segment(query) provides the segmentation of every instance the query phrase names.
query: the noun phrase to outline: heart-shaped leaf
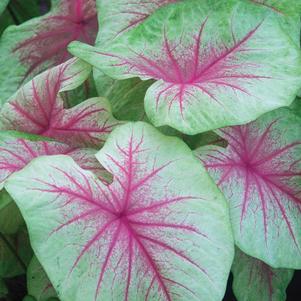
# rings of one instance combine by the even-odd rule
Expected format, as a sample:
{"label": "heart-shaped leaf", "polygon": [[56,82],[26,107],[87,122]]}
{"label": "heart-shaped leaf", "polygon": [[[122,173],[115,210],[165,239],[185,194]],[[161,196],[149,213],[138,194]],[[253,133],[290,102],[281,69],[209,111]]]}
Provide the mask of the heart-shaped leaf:
{"label": "heart-shaped leaf", "polygon": [[287,269],[276,269],[272,268],[260,260],[253,258],[243,253],[237,248],[235,252],[235,258],[232,267],[232,272],[234,277],[233,288],[234,293],[238,301],[262,301],[266,300],[271,301],[286,301],[286,289],[293,276],[294,271]]}
{"label": "heart-shaped leaf", "polygon": [[[0,133],[0,189],[2,189],[4,183],[11,174],[20,170],[36,157],[48,155],[56,155],[61,154],[71,156],[75,161],[78,164],[84,169],[92,171],[100,178],[104,180],[108,180],[109,176],[96,159],[95,156],[96,151],[92,149],[77,148],[61,143],[53,141],[47,141],[38,136],[33,138],[33,141],[29,139],[26,135],[21,135],[17,133],[12,134],[8,132],[6,133]],[[22,136],[26,136],[23,139]]]}
{"label": "heart-shaped leaf", "polygon": [[288,109],[278,109],[264,115],[254,122],[244,125],[222,129],[218,131],[228,142],[228,148],[210,147],[206,150],[200,149],[198,153],[205,166],[229,201],[232,225],[237,245],[246,253],[262,260],[274,267],[301,268],[301,150],[301,118],[296,115]]}
{"label": "heart-shaped leaf", "polygon": [[90,99],[70,109],[64,109],[64,103],[59,92],[70,90],[80,85],[88,76],[91,70],[89,66],[81,61],[73,59],[65,63],[47,71],[38,76],[24,86],[12,96],[10,100],[5,104],[0,112],[0,130],[15,130],[50,137],[76,147],[96,147],[100,146],[117,123],[111,114],[109,104],[105,99],[95,98]]}
{"label": "heart-shaped leaf", "polygon": [[176,138],[166,137],[145,122],[120,126],[115,130],[97,156],[102,165],[115,176],[112,185],[106,186],[91,173],[83,170],[69,157],[63,156],[38,158],[21,171],[15,174],[7,181],[6,188],[16,201],[28,225],[34,250],[62,300],[173,300],[222,300],[233,255],[233,244],[228,217],[228,211],[225,200],[204,169],[196,160],[187,146]]}
{"label": "heart-shaped leaf", "polygon": [[74,40],[79,40],[89,44],[94,44],[95,37],[98,29],[95,2],[95,0],[60,0],[58,1],[52,1],[52,7],[49,13],[41,17],[32,19],[18,26],[11,26],[3,34],[0,44],[0,50],[1,54],[0,63],[1,67],[0,74],[0,103],[2,103],[14,93],[25,80],[30,79],[42,71],[66,61],[70,56],[67,50],[67,45]]}
{"label": "heart-shaped leaf", "polygon": [[187,134],[194,134],[225,126],[240,124],[253,120],[262,114],[276,108],[289,105],[293,100],[300,86],[301,74],[301,60],[299,46],[294,43],[279,20],[279,16],[263,6],[244,1],[230,1],[228,5],[224,5],[224,1],[186,1],[162,7],[139,26],[115,39],[107,45],[100,47],[93,47],[77,42],[72,43],[69,48],[73,54],[89,62],[113,78],[122,79],[139,76],[143,79],[153,78],[157,80],[148,90],[145,97],[145,109],[149,118],[156,126],[169,125]]}

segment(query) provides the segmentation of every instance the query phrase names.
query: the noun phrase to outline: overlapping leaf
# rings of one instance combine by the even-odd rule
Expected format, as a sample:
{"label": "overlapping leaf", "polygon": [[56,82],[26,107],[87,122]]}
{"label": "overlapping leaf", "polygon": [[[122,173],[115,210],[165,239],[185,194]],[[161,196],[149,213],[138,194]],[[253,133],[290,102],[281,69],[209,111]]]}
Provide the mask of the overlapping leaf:
{"label": "overlapping leaf", "polygon": [[109,105],[105,99],[96,98],[90,99],[70,109],[65,109],[64,104],[59,92],[70,90],[80,85],[87,77],[90,71],[90,67],[82,62],[73,59],[43,73],[28,83],[13,95],[0,111],[0,130],[15,130],[50,137],[76,147],[97,147],[101,145],[117,123],[111,114]]}
{"label": "overlapping leaf", "polygon": [[0,49],[1,55],[0,62],[1,66],[0,77],[0,103],[3,102],[12,95],[24,80],[29,79],[48,68],[61,63],[70,58],[66,48],[69,43],[74,40],[80,40],[86,43],[93,44],[98,30],[96,11],[95,4],[95,0],[61,0],[54,1],[50,12],[44,16],[30,20],[16,27],[9,27],[2,36],[0,43]]}
{"label": "overlapping leaf", "polygon": [[263,113],[281,106],[289,105],[293,100],[300,84],[301,61],[299,48],[289,36],[279,21],[278,14],[272,12],[263,6],[243,1],[231,1],[224,6],[224,1],[186,1],[162,7],[139,26],[116,39],[109,45],[97,48],[76,42],[72,43],[69,49],[75,55],[87,61],[109,75],[117,79],[129,78],[139,76],[143,79],[152,78],[158,80],[148,90],[145,97],[145,107],[147,115],[156,126],[167,124],[185,133],[194,134],[224,126],[244,123],[254,119]]}
{"label": "overlapping leaf", "polygon": [[237,245],[246,253],[262,260],[274,267],[301,268],[301,135],[301,119],[288,109],[279,109],[264,115],[254,122],[245,125],[227,128],[218,131],[229,143],[227,148],[210,147],[205,151],[200,149],[200,158],[229,201],[232,224]]}
{"label": "overlapping leaf", "polygon": [[238,249],[235,250],[235,258],[232,267],[232,271],[234,276],[233,287],[234,293],[238,301],[258,301],[260,300],[265,301],[286,301],[286,289],[293,276],[294,271],[286,269],[274,269],[257,259],[251,257],[245,254]]}
{"label": "overlapping leaf", "polygon": [[102,179],[107,180],[109,179],[108,173],[104,170],[95,157],[96,150],[85,148],[76,148],[59,142],[42,140],[42,137],[26,137],[26,135],[14,134],[14,135],[8,133],[0,135],[0,190],[3,186],[6,179],[12,174],[22,169],[33,159],[40,156],[61,154],[71,156],[75,161],[78,164],[84,169],[90,170]]}
{"label": "overlapping leaf", "polygon": [[221,194],[186,145],[177,139],[165,137],[153,128],[145,123],[123,125],[115,130],[97,156],[100,161],[114,176],[114,181],[110,186],[105,186],[89,172],[83,170],[69,157],[63,156],[38,158],[21,171],[13,175],[8,181],[6,187],[17,202],[27,222],[32,239],[34,250],[59,294],[63,300],[198,300],[222,300],[232,259],[233,249],[226,204]]}

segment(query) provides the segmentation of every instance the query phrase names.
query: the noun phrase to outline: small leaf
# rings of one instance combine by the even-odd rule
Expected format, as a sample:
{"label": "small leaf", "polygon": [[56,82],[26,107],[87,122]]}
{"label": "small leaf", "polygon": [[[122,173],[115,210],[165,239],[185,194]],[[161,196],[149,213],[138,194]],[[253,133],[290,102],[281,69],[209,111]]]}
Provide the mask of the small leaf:
{"label": "small leaf", "polygon": [[78,105],[69,109],[64,109],[64,104],[59,92],[67,91],[76,87],[82,83],[87,77],[90,72],[90,68],[87,64],[77,60],[71,60],[67,62],[41,74],[23,87],[5,104],[0,112],[0,130],[16,130],[50,137],[76,147],[97,147],[101,145],[111,131],[118,123],[113,117],[110,111],[110,107],[108,103],[105,99],[93,98],[81,103]]}
{"label": "small leaf", "polygon": [[48,277],[43,268],[36,257],[34,255],[28,267],[27,272],[27,287],[28,293],[36,299],[36,301],[49,301],[49,299],[53,297],[53,298],[57,297],[57,295]]}
{"label": "small leaf", "polygon": [[35,253],[42,264],[62,300],[201,300],[222,300],[233,255],[233,247],[226,203],[218,189],[184,143],[177,139],[165,137],[147,123],[133,123],[117,127],[97,156],[102,165],[115,176],[113,183],[107,186],[94,177],[92,173],[82,170],[71,158],[64,156],[38,158],[21,171],[13,175],[6,184],[6,188],[16,201],[28,225]]}
{"label": "small leaf", "polygon": [[165,6],[158,10],[140,25],[103,46],[93,47],[77,42],[72,42],[69,48],[71,53],[87,61],[115,79],[124,79],[138,76],[142,79],[155,79],[156,81],[148,90],[145,97],[145,109],[148,117],[155,126],[168,125],[186,134],[195,134],[225,126],[245,123],[255,119],[264,113],[279,107],[290,105],[300,87],[301,73],[301,60],[299,46],[287,34],[287,30],[282,26],[278,15],[263,6],[244,1],[230,1],[229,5],[224,5],[224,1],[210,1],[185,1]]}
{"label": "small leaf", "polygon": [[0,232],[4,234],[15,234],[20,228],[24,223],[24,221],[20,212],[14,201],[11,198],[8,193],[4,190],[3,190],[1,191],[0,192]]}
{"label": "small leaf", "polygon": [[34,141],[18,137],[18,134],[10,135],[10,133],[0,133],[0,189],[2,189],[4,183],[11,174],[20,170],[23,168],[36,157],[62,154],[70,156],[84,169],[92,171],[100,178],[109,182],[110,176],[103,168],[96,159],[95,156],[96,150],[85,148],[77,148],[61,143],[53,141],[49,141],[42,139],[43,137],[36,136]]}
{"label": "small leaf", "polygon": [[206,150],[199,149],[198,153],[201,160],[230,203],[230,214],[236,243],[241,250],[250,255],[260,259],[273,267],[284,267],[296,269],[301,269],[301,149],[301,119],[288,109],[283,108],[267,113],[255,121],[246,125],[227,128],[219,130],[219,134],[229,142],[226,149],[212,146]]}
{"label": "small leaf", "polygon": [[20,85],[34,76],[49,68],[62,63],[69,59],[70,55],[67,51],[67,45],[74,40],[79,40],[89,44],[94,44],[94,42],[98,28],[95,4],[95,0],[63,0],[58,1],[52,1],[52,7],[49,13],[41,17],[32,19],[18,26],[10,26],[4,33],[1,40],[0,47],[1,56],[0,61],[1,68],[0,73],[0,103],[4,101],[13,94]]}
{"label": "small leaf", "polygon": [[294,271],[287,269],[276,269],[272,268],[263,262],[247,255],[242,252],[237,248],[235,252],[235,258],[232,266],[232,270],[234,278],[233,285],[233,290],[238,301],[265,301],[263,300],[272,301],[286,301],[286,289],[292,278]]}

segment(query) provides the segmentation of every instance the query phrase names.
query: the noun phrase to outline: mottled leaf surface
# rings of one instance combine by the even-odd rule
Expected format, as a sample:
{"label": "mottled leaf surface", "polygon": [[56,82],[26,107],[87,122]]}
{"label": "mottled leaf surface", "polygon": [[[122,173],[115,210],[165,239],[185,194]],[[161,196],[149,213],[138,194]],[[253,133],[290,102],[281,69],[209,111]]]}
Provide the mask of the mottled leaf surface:
{"label": "mottled leaf surface", "polygon": [[187,134],[194,134],[225,126],[245,123],[254,119],[266,112],[279,107],[289,105],[300,87],[301,65],[299,46],[288,36],[287,31],[282,25],[277,14],[272,12],[263,6],[244,1],[208,1],[186,1],[162,7],[140,25],[107,45],[100,47],[94,47],[77,42],[71,43],[69,50],[75,55],[89,62],[113,78],[122,79],[140,76],[143,80],[151,78],[157,80],[148,90],[145,97],[145,109],[148,117],[155,126],[168,125]]}
{"label": "mottled leaf surface", "polygon": [[245,254],[237,248],[235,252],[235,258],[232,267],[232,272],[234,277],[233,288],[234,293],[238,301],[286,301],[286,289],[293,276],[294,271],[287,269],[276,269],[272,268],[263,262]]}
{"label": "mottled leaf surface", "polygon": [[93,45],[98,28],[95,4],[95,0],[61,0],[59,1],[53,1],[51,11],[44,16],[32,19],[18,26],[10,26],[4,33],[0,41],[0,49],[1,55],[0,62],[1,66],[0,75],[0,103],[9,98],[23,82],[31,78],[46,69],[62,63],[71,57],[67,50],[67,45],[74,40],[78,40]]}
{"label": "mottled leaf surface", "polygon": [[57,297],[56,291],[54,289],[48,277],[43,268],[36,257],[37,256],[33,256],[32,260],[31,260],[27,270],[27,286],[28,294],[34,297],[36,301],[49,301],[50,298],[54,298]]}
{"label": "mottled leaf surface", "polygon": [[38,258],[43,265],[51,281],[63,300],[196,300],[222,300],[233,255],[233,244],[226,203],[221,193],[185,144],[178,139],[166,137],[146,123],[131,123],[117,128],[96,156],[103,166],[114,175],[114,182],[108,187],[94,177],[92,173],[82,170],[70,157],[63,156],[38,158],[21,171],[13,175],[8,181],[6,187],[16,201],[22,212],[28,225],[33,247]]}
{"label": "mottled leaf surface", "polygon": [[278,20],[283,28],[296,44],[296,45],[300,45],[300,29],[301,25],[300,21],[301,7],[301,2],[293,0],[249,0],[255,5],[263,7],[267,9],[267,13],[273,13],[277,16]]}
{"label": "mottled leaf surface", "polygon": [[200,150],[200,159],[223,192],[230,203],[230,212],[235,239],[237,244],[245,253],[262,260],[274,267],[301,268],[301,136],[301,119],[288,109],[278,109],[264,115],[257,120],[246,125],[226,128],[218,131],[228,142],[227,149],[212,147],[206,150]]}
{"label": "mottled leaf surface", "polygon": [[80,85],[87,77],[90,71],[90,67],[84,62],[73,59],[69,61],[45,72],[35,78],[15,93],[3,107],[0,113],[0,130],[15,130],[50,137],[76,147],[97,147],[102,144],[117,122],[111,114],[109,104],[105,99],[93,98],[83,102],[76,106],[69,109],[65,109],[63,100],[59,92],[70,90]]}
{"label": "mottled leaf surface", "polygon": [[181,0],[151,0],[153,1],[137,0],[132,1],[130,0],[117,0],[113,1],[107,0],[97,0],[97,6],[99,13],[98,19],[99,23],[99,30],[98,35],[96,41],[96,45],[101,45],[105,43],[109,42],[119,36],[134,28],[140,24],[151,15],[158,9],[163,6],[167,5],[171,3],[179,2]]}

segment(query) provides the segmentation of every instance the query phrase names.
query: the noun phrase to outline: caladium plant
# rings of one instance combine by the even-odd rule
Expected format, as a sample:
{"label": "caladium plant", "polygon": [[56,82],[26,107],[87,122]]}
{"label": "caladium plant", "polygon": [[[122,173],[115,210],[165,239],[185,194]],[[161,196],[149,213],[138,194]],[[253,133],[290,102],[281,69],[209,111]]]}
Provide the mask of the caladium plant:
{"label": "caladium plant", "polygon": [[[169,125],[187,134],[194,134],[224,126],[247,122],[268,111],[292,102],[300,85],[301,75],[299,66],[301,58],[299,50],[282,26],[277,13],[267,13],[266,8],[243,1],[231,1],[225,6],[222,1],[186,1],[164,6],[158,10],[142,24],[101,47],[97,48],[76,42],[69,47],[71,53],[87,61],[112,77],[122,79],[138,76],[145,80],[151,78],[157,80],[147,91],[145,97],[145,109],[148,116],[155,125]],[[268,48],[266,44],[268,38],[271,42]]]}
{"label": "caladium plant", "polygon": [[[177,298],[198,300],[203,297],[207,300],[218,300],[222,298],[233,253],[229,223],[227,216],[227,208],[222,196],[204,170],[196,161],[187,146],[175,138],[167,138],[147,124],[137,123],[122,126],[114,131],[102,150],[96,155],[101,164],[114,175],[114,182],[108,187],[95,178],[92,173],[86,172],[76,165],[74,161],[65,156],[38,158],[22,171],[14,175],[8,180],[6,188],[16,201],[26,220],[32,236],[32,244],[37,256],[44,264],[45,269],[61,297],[66,300],[76,299],[100,300],[124,298],[126,300],[172,300]],[[59,261],[52,254],[61,253]],[[85,282],[78,276],[85,273]],[[41,228],[45,220],[51,221]],[[170,148],[175,149],[171,155]]]}
{"label": "caladium plant", "polygon": [[[230,212],[233,229],[237,245],[248,254],[261,259],[275,267],[301,268],[300,246],[301,242],[301,209],[301,118],[296,115],[288,109],[279,109],[264,115],[257,120],[246,125],[232,127],[218,130],[219,132],[228,142],[227,149],[216,146],[209,146],[196,150],[197,154],[228,199],[230,206]],[[250,238],[256,236],[256,240]]]}
{"label": "caladium plant", "polygon": [[301,2],[292,0],[56,0],[4,0],[0,5],[0,57],[0,299],[30,301],[188,301],[292,301],[288,287],[297,282],[301,267],[301,115],[301,53],[300,48]]}

